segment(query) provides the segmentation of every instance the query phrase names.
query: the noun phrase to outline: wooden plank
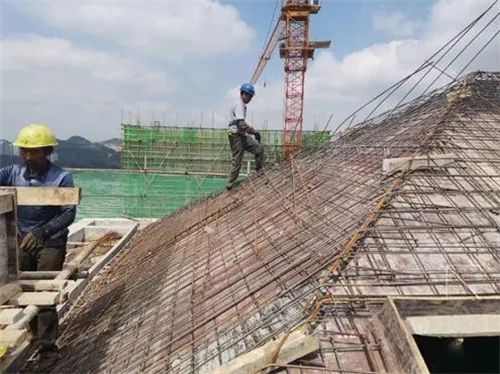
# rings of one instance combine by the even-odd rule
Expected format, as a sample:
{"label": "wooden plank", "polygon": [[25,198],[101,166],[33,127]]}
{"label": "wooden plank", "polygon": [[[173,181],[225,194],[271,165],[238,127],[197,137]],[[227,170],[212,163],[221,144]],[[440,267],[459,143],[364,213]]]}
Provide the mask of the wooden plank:
{"label": "wooden plank", "polygon": [[13,297],[9,300],[9,304],[19,306],[35,305],[38,306],[47,306],[54,305],[58,303],[60,299],[60,292],[46,292],[23,292]]}
{"label": "wooden plank", "polygon": [[[286,337],[283,343],[282,338],[275,341],[269,342],[263,346],[255,349],[221,366],[212,372],[214,374],[221,374],[254,373],[264,369],[268,365],[274,363],[283,364],[287,364],[296,360],[306,355],[318,350],[320,345],[318,337],[311,335],[306,335],[299,331],[295,331]],[[277,354],[276,362],[272,362]]]}
{"label": "wooden plank", "polygon": [[11,281],[17,279],[17,231],[14,197],[14,193],[0,193],[0,286]]}
{"label": "wooden plank", "polygon": [[[30,280],[42,280],[40,279],[52,280],[58,276],[62,271],[23,271],[19,273],[19,278],[23,280],[23,279]],[[84,278],[88,277],[88,271],[79,271],[72,275],[75,278]]]}
{"label": "wooden plank", "polygon": [[66,280],[53,280],[44,279],[40,280],[22,280],[15,282],[20,285],[23,291],[59,291],[63,289],[67,285],[68,281]]}
{"label": "wooden plank", "polygon": [[12,211],[14,206],[13,201],[13,195],[10,193],[0,193],[0,215],[7,213]]}
{"label": "wooden plank", "polygon": [[0,287],[0,305],[4,304],[17,294],[21,293],[22,291],[21,286],[17,284],[9,283]]}
{"label": "wooden plank", "polygon": [[17,194],[17,206],[36,205],[48,205],[52,206],[71,205],[78,205],[80,202],[81,192],[80,188],[74,187],[70,188],[54,187],[0,187],[0,191],[5,191],[7,192],[15,190]]}
{"label": "wooden plank", "polygon": [[5,309],[0,311],[0,325],[7,325],[12,324],[16,322],[22,318],[23,314],[23,309],[17,308],[8,308],[10,309]]}
{"label": "wooden plank", "polygon": [[27,330],[23,329],[24,330],[0,330],[0,344],[8,344],[12,347],[15,347],[22,343],[27,337]]}
{"label": "wooden plank", "polygon": [[17,212],[15,208],[13,211],[6,214],[7,221],[6,224],[7,237],[8,259],[8,266],[9,280],[10,282],[14,281],[18,279],[18,249],[17,226]]}
{"label": "wooden plank", "polygon": [[0,214],[0,286],[8,283],[9,279],[9,250],[7,242],[8,241],[7,236],[7,224],[5,215]]}

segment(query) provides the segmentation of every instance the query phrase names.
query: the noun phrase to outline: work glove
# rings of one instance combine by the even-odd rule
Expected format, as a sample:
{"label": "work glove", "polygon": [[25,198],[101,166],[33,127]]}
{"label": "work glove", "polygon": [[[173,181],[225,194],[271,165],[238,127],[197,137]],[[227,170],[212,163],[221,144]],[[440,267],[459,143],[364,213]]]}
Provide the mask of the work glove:
{"label": "work glove", "polygon": [[43,237],[39,231],[35,230],[32,231],[27,233],[22,240],[19,248],[27,252],[30,252],[43,245],[44,240]]}
{"label": "work glove", "polygon": [[254,135],[255,138],[260,144],[261,140],[261,136],[259,132],[255,132]]}

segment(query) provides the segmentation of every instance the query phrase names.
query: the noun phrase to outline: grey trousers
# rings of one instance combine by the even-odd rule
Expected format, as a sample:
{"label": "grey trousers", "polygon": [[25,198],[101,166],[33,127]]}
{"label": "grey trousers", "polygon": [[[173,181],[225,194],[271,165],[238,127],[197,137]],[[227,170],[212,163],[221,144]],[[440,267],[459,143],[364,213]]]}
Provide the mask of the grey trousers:
{"label": "grey trousers", "polygon": [[[20,257],[20,271],[57,271],[61,270],[65,259],[65,247],[59,247],[55,248],[49,247],[38,248],[30,252],[25,252],[21,250]],[[55,344],[57,339],[58,331],[58,316],[55,307],[48,307],[40,310],[38,314],[37,318],[33,319],[31,325],[31,331],[35,334],[41,346],[41,350],[50,350],[56,348]]]}
{"label": "grey trousers", "polygon": [[255,155],[255,167],[257,171],[262,168],[263,158],[263,148],[262,144],[249,135],[233,134],[229,134],[229,139],[232,155],[232,161],[229,176],[229,183],[235,182],[238,177],[242,164],[245,150]]}

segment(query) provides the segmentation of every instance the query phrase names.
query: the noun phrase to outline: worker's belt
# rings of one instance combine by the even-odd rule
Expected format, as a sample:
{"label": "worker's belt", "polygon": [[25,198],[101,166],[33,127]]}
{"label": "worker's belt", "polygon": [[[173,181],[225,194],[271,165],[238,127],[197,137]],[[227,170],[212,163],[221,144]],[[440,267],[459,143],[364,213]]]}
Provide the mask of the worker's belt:
{"label": "worker's belt", "polygon": [[238,125],[238,121],[236,120],[234,121],[232,121],[228,126],[228,130],[229,134],[236,134],[240,133]]}

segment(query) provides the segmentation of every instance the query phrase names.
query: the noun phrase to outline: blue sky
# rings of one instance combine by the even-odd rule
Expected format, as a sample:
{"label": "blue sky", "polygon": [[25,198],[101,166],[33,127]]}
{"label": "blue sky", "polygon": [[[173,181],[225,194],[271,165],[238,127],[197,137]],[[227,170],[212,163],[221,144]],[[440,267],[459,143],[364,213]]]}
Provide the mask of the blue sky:
{"label": "blue sky", "polygon": [[[240,83],[249,79],[265,41],[275,5],[275,0],[218,1],[210,0],[176,1],[148,1],[4,0],[0,2],[1,26],[0,138],[12,139],[26,122],[43,122],[53,127],[61,139],[77,134],[96,140],[120,136],[120,119],[138,118],[145,124],[165,118],[169,124],[198,125],[203,117],[203,126],[210,126],[213,117],[217,126],[224,125],[229,107]],[[443,41],[491,2],[487,0],[341,1],[325,0],[320,13],[313,17],[312,36],[316,40],[332,39],[332,48],[318,53],[309,66],[306,96],[306,128],[321,125],[332,113],[337,121],[358,105],[412,70]],[[283,108],[283,66],[276,53],[262,76],[257,95],[251,107],[255,127],[280,128]],[[470,68],[493,69],[499,48],[495,47]]]}

